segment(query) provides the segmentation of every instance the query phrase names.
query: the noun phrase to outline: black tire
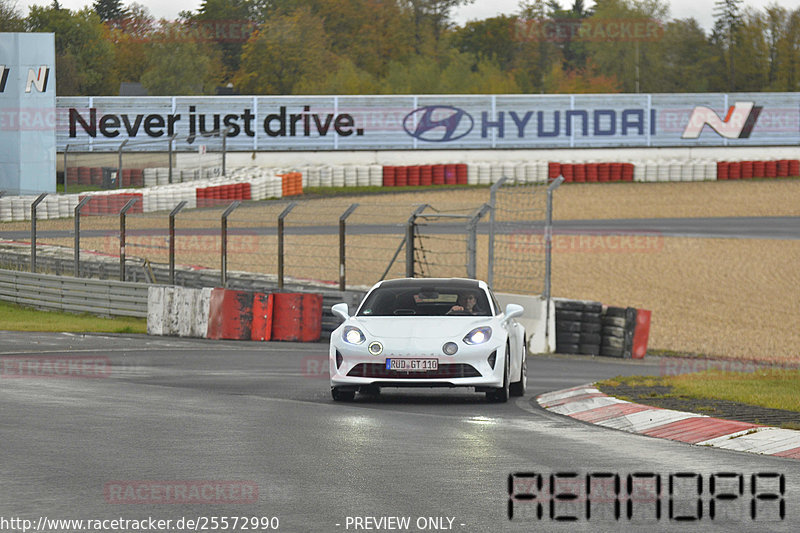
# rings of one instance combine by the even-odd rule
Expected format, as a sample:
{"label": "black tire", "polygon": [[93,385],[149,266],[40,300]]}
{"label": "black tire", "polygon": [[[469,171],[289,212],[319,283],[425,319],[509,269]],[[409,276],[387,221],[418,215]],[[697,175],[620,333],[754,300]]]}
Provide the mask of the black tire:
{"label": "black tire", "polygon": [[355,397],[355,390],[343,390],[339,387],[332,387],[331,390],[332,397],[334,401],[352,401]]}
{"label": "black tire", "polygon": [[556,352],[563,354],[579,354],[579,344],[575,343],[565,343],[563,344],[557,344],[556,348]]}
{"label": "black tire", "polygon": [[605,356],[622,358],[623,354],[623,350],[620,348],[616,348],[608,346],[601,346],[600,351],[600,355]]}
{"label": "black tire", "polygon": [[556,310],[556,323],[560,320],[572,321],[576,321],[581,322],[583,313],[579,311],[563,310]]}
{"label": "black tire", "polygon": [[617,317],[626,318],[626,308],[618,307],[607,307],[605,314],[606,317]]}
{"label": "black tire", "polygon": [[600,345],[602,339],[600,333],[581,333],[579,336],[579,343],[583,345],[588,344]]}
{"label": "black tire", "polygon": [[602,304],[599,302],[585,302],[583,309],[584,314],[595,314],[600,315],[602,312]]}
{"label": "black tire", "polygon": [[602,333],[604,337],[611,337],[624,338],[625,334],[625,328],[621,327],[607,326],[602,329]]}
{"label": "black tire", "polygon": [[581,328],[581,322],[573,321],[556,321],[556,332],[579,332]]}
{"label": "black tire", "polygon": [[557,312],[561,310],[576,311],[583,311],[584,307],[584,303],[580,301],[572,300],[559,300],[554,302],[554,306]]}
{"label": "black tire", "polygon": [[601,346],[606,346],[615,348],[619,348],[621,351],[624,347],[624,340],[616,337],[603,337],[602,341]]}
{"label": "black tire", "polygon": [[585,321],[581,323],[581,333],[600,333],[602,330],[602,325],[599,321],[595,323]]}
{"label": "black tire", "polygon": [[604,317],[602,321],[603,325],[609,327],[607,326],[614,327],[619,327],[624,328],[626,325],[626,319],[623,317]]}
{"label": "black tire", "polygon": [[579,353],[583,355],[592,355],[596,356],[600,354],[600,344],[581,344],[579,347]]}
{"label": "black tire", "polygon": [[520,379],[519,381],[511,383],[509,390],[510,395],[516,397],[523,397],[527,388],[527,346],[523,344],[523,350],[522,369]]}
{"label": "black tire", "polygon": [[572,344],[579,343],[582,335],[578,332],[557,332],[556,339],[556,344]]}
{"label": "black tire", "polygon": [[508,348],[507,346],[505,364],[503,386],[499,388],[486,392],[486,397],[488,401],[496,403],[505,403],[508,401],[510,394],[510,383],[509,379],[510,369],[509,370],[510,362],[510,357],[508,353]]}

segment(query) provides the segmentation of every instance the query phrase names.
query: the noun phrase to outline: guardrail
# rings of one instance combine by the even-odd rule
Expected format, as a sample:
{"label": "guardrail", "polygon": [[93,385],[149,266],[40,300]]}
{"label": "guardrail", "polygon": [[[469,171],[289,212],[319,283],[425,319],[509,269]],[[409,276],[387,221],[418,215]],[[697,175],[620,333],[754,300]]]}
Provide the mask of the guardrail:
{"label": "guardrail", "polygon": [[[148,287],[155,285],[148,280],[144,269],[129,266],[126,282],[33,273],[0,269],[0,300],[8,301],[43,309],[93,313],[108,316],[124,316],[147,317],[147,303]],[[309,284],[290,282],[283,287],[285,292],[312,292],[323,296],[322,332],[325,337],[339,325],[340,319],[331,314],[330,309],[335,303],[346,302],[353,311],[367,291],[359,290],[341,291]],[[275,292],[279,291],[277,281],[265,275],[233,272],[228,279],[227,288],[252,291]],[[194,271],[181,269],[176,271],[176,285],[194,288],[219,287],[219,271],[209,270]],[[83,274],[113,276],[119,270],[101,261],[87,261]],[[67,259],[44,257],[42,263],[52,267],[54,271],[69,272]],[[167,267],[163,265],[152,265],[158,279],[167,280]],[[0,254],[0,262],[13,265],[14,254]]]}
{"label": "guardrail", "polygon": [[0,299],[14,303],[52,310],[93,313],[99,315],[116,316],[147,317],[148,285],[144,284],[106,280],[99,280],[4,270],[0,270]]}

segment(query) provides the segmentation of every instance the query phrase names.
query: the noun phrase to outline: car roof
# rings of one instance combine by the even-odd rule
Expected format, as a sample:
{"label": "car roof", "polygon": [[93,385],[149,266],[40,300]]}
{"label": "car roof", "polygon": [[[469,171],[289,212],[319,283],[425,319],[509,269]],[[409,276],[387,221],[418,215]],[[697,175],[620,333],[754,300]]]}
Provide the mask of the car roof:
{"label": "car roof", "polygon": [[463,278],[403,278],[383,281],[378,285],[382,288],[391,288],[400,289],[404,288],[423,289],[434,287],[444,289],[482,289],[482,283],[478,280]]}

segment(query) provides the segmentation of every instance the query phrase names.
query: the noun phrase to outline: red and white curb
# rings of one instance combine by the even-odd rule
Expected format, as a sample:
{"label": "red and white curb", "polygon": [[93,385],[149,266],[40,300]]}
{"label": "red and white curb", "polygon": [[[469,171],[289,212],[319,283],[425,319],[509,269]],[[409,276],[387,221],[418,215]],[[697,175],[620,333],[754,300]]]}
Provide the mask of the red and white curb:
{"label": "red and white curb", "polygon": [[540,395],[536,398],[540,406],[552,412],[605,427],[666,439],[733,450],[800,459],[800,431],[784,429],[722,419],[686,412],[677,411],[632,403],[608,396],[590,384]]}

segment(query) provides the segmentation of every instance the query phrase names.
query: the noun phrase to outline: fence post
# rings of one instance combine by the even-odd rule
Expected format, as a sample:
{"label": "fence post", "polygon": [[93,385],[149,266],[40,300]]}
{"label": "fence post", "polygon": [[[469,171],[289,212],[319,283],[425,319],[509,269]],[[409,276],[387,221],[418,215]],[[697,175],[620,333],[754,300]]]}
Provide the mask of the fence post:
{"label": "fence post", "polygon": [[175,218],[180,211],[187,205],[187,201],[180,201],[170,213],[169,218],[169,284],[174,286],[175,260]]}
{"label": "fence post", "polygon": [[80,212],[83,206],[92,198],[89,194],[81,199],[74,209],[74,277],[79,278],[80,276]]}
{"label": "fence post", "polygon": [[490,213],[489,236],[488,243],[488,263],[487,284],[491,287],[493,286],[494,264],[495,226],[494,228],[495,218],[496,194],[499,188],[507,181],[507,177],[502,177],[490,187],[490,198],[489,205],[491,210]]}
{"label": "fence post", "polygon": [[36,273],[36,208],[44,199],[48,193],[42,193],[31,203],[31,263],[30,267],[32,273]]}
{"label": "fence post", "polygon": [[346,236],[346,220],[359,205],[358,203],[354,203],[340,216],[339,223],[339,283],[341,291],[345,291],[346,279],[346,246],[345,242]]}
{"label": "fence post", "polygon": [[173,182],[173,142],[177,135],[178,134],[174,134],[169,138],[168,145],[168,165],[169,163],[168,175],[169,183],[172,184]]}
{"label": "fence post", "polygon": [[227,218],[234,210],[240,206],[241,202],[237,200],[231,203],[221,215],[221,280],[222,288],[226,288],[227,282]]}
{"label": "fence post", "polygon": [[483,217],[487,210],[491,212],[493,208],[488,204],[483,204],[473,215],[469,220],[467,227],[468,232],[467,239],[467,277],[473,279],[477,279],[477,226],[479,221]]}
{"label": "fence post", "polygon": [[118,161],[117,184],[117,189],[121,188],[122,180],[123,157],[122,156],[124,146],[128,143],[129,139],[125,139],[120,145],[118,149]]}
{"label": "fence post", "polygon": [[120,211],[120,281],[125,281],[125,257],[126,231],[126,213],[138,200],[138,198],[131,198]]}
{"label": "fence post", "polygon": [[406,232],[406,277],[411,278],[415,278],[414,265],[414,250],[416,219],[429,205],[427,204],[423,204],[418,206],[409,218],[407,223]]}
{"label": "fence post", "polygon": [[282,290],[284,286],[284,220],[286,217],[297,204],[298,203],[293,201],[288,205],[278,217],[277,226],[278,248],[278,289]]}
{"label": "fence post", "polygon": [[550,313],[551,291],[551,263],[552,241],[552,205],[553,193],[564,181],[563,176],[559,176],[548,185],[547,191],[545,233],[545,281],[544,294],[546,305],[545,338],[546,346],[549,346],[549,325]]}
{"label": "fence post", "polygon": [[68,143],[65,147],[63,155],[64,177],[64,194],[67,194],[67,185],[68,163],[68,156],[67,156],[70,145]]}

